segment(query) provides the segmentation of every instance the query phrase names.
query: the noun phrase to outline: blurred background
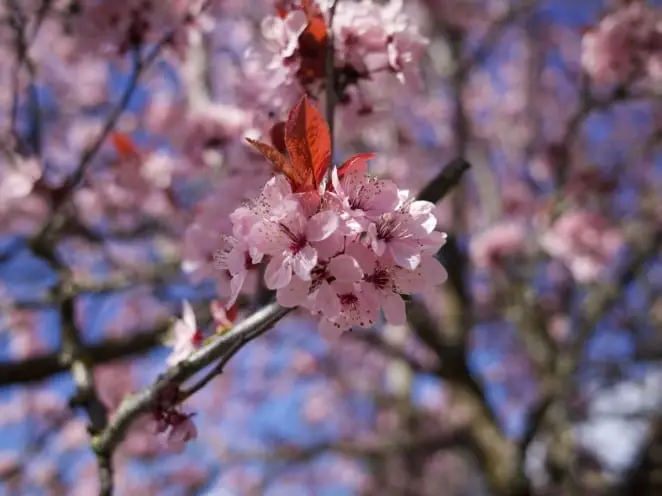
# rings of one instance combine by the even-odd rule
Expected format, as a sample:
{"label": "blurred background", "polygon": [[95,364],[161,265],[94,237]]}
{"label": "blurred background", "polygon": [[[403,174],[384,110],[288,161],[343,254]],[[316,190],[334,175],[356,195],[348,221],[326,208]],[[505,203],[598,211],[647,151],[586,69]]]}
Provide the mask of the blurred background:
{"label": "blurred background", "polygon": [[[304,92],[324,108],[332,81],[335,100],[334,161],[357,152],[375,152],[369,171],[419,193],[456,157],[464,157],[472,167],[437,205],[438,229],[450,235],[439,256],[450,277],[441,287],[407,301],[407,326],[378,325],[325,340],[308,312],[295,311],[240,351],[219,376],[183,404],[198,433],[179,453],[154,431],[148,415],[138,418],[114,453],[115,495],[329,495],[478,496],[662,494],[662,265],[659,260],[662,229],[662,1],[535,0],[337,0],[330,30],[330,2],[211,0],[1,0],[0,11],[0,494],[86,496],[99,493],[98,463],[90,444],[91,412],[96,404],[111,420],[122,398],[152,384],[168,367],[170,329],[189,300],[204,338],[219,327],[214,309],[227,297],[227,276],[214,266],[214,254],[230,228],[228,213],[258,192],[272,172],[268,163],[244,143],[247,136],[279,144],[278,124]],[[237,323],[271,300],[255,273],[239,300]],[[326,64],[328,30],[333,34],[333,73]]]}

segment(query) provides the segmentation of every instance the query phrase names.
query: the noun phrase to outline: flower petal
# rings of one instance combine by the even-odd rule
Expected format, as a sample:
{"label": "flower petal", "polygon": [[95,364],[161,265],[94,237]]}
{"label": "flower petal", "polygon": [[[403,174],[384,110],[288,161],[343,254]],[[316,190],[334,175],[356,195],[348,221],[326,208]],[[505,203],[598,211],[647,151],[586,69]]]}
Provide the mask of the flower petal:
{"label": "flower petal", "polygon": [[333,275],[338,281],[360,281],[363,276],[363,272],[357,260],[351,256],[346,254],[342,254],[335,257],[329,262],[328,269],[331,275]]}
{"label": "flower petal", "polygon": [[319,311],[328,319],[332,319],[338,316],[341,311],[341,303],[336,293],[328,283],[323,283],[317,292],[315,298],[315,310]]}
{"label": "flower petal", "polygon": [[293,308],[303,304],[309,296],[310,282],[308,281],[304,281],[298,277],[293,277],[289,284],[279,289],[276,294],[276,301],[282,306],[288,308]]}
{"label": "flower petal", "polygon": [[310,280],[310,273],[317,263],[318,258],[317,255],[317,251],[309,245],[307,245],[292,258],[292,267],[295,273],[303,280]]}
{"label": "flower petal", "polygon": [[275,257],[271,259],[266,268],[264,278],[266,287],[269,289],[279,289],[290,283],[292,276],[292,271],[290,259],[281,257]]}
{"label": "flower petal", "polygon": [[421,258],[420,248],[414,243],[406,241],[393,241],[388,244],[389,251],[398,265],[412,270],[417,268],[420,264]]}
{"label": "flower petal", "polygon": [[386,320],[393,325],[404,325],[406,322],[405,303],[401,296],[396,293],[388,293],[382,296],[382,307]]}
{"label": "flower petal", "polygon": [[310,218],[306,226],[306,234],[307,240],[312,242],[321,241],[329,237],[338,229],[339,223],[339,218],[333,211],[323,211]]}

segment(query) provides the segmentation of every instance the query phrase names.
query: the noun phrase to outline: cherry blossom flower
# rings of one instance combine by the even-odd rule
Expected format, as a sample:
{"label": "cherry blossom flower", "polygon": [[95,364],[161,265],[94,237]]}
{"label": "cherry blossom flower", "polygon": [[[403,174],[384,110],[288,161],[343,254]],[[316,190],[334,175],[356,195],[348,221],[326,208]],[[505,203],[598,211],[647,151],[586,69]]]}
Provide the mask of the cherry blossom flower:
{"label": "cherry blossom flower", "polygon": [[367,328],[372,326],[377,321],[379,306],[378,301],[371,297],[372,295],[363,291],[360,284],[342,282],[338,281],[334,281],[331,286],[334,291],[338,296],[340,307],[340,313],[336,316],[331,318],[324,315],[319,324],[320,332],[327,337],[332,338],[340,333],[353,327],[360,327]]}
{"label": "cherry blossom flower", "polygon": [[377,301],[381,307],[388,322],[394,325],[403,325],[406,321],[404,301],[400,295],[421,292],[426,288],[443,283],[447,278],[447,273],[443,266],[434,258],[430,256],[423,257],[417,269],[412,271],[396,265],[390,256],[377,257],[372,250],[359,243],[354,243],[347,247],[347,253],[356,259],[365,273],[362,284],[362,291],[368,295],[370,300]]}
{"label": "cherry blossom flower", "polygon": [[168,366],[173,366],[186,359],[196,348],[201,342],[202,332],[198,329],[194,312],[189,302],[184,299],[182,317],[175,322],[171,331],[172,335],[170,345],[173,349],[167,360]]}
{"label": "cherry blossom flower", "polygon": [[175,423],[171,425],[170,430],[167,436],[167,444],[171,451],[178,453],[183,450],[187,442],[196,438],[197,438],[197,429],[190,416],[187,415],[177,416]]}
{"label": "cherry blossom flower", "polygon": [[399,202],[397,186],[391,181],[380,180],[376,178],[366,178],[365,174],[357,171],[346,175],[341,180],[338,176],[338,169],[333,169],[332,174],[333,193],[330,198],[337,199],[340,203],[339,207],[342,211],[341,217],[343,224],[350,232],[358,233],[366,229],[370,221],[377,219],[379,215],[393,210]]}
{"label": "cherry blossom flower", "polygon": [[603,18],[599,25],[587,32],[582,40],[582,50],[581,61],[584,68],[591,77],[599,83],[607,84],[620,83],[643,77],[648,77],[657,82],[662,81],[662,25],[660,12],[644,2],[634,1],[619,8]]}
{"label": "cherry blossom flower", "polygon": [[159,391],[152,407],[153,431],[158,434],[167,432],[165,440],[166,445],[172,452],[181,452],[184,448],[187,442],[197,437],[197,428],[191,419],[195,414],[182,412],[181,408],[182,394],[178,386],[172,384],[168,384]]}
{"label": "cherry blossom flower", "polygon": [[330,318],[336,317],[341,312],[341,305],[339,297],[332,286],[333,281],[337,281],[350,283],[360,281],[363,274],[357,261],[349,255],[340,254],[327,261],[319,261],[311,273],[311,279],[306,281],[294,275],[292,282],[277,291],[277,302],[286,307],[295,307],[301,305],[315,312],[319,312]]}
{"label": "cherry blossom flower", "polygon": [[436,252],[445,242],[445,235],[434,231],[437,221],[434,211],[435,207],[431,202],[410,200],[408,191],[400,191],[400,204],[397,210],[380,215],[376,221],[368,226],[367,233],[367,238],[376,255],[381,256],[388,252],[393,258],[397,264],[410,269],[414,269],[419,265],[422,253]]}
{"label": "cherry blossom flower", "polygon": [[293,270],[302,280],[309,280],[311,272],[317,263],[317,252],[311,243],[326,239],[338,228],[339,220],[336,214],[330,211],[322,211],[308,218],[301,204],[296,202],[288,202],[286,211],[280,220],[276,221],[269,220],[257,224],[251,233],[251,241],[262,252],[272,256],[265,272],[265,283],[269,289],[278,289],[284,287],[290,282]]}
{"label": "cherry blossom flower", "polygon": [[576,280],[583,283],[591,282],[602,276],[608,268],[623,244],[623,239],[621,234],[617,229],[610,225],[607,219],[596,213],[582,210],[574,210],[564,213],[541,237],[540,242],[542,246],[551,256],[564,262]]}
{"label": "cherry blossom flower", "polygon": [[500,223],[492,226],[472,239],[470,247],[470,255],[475,265],[480,268],[487,269],[494,269],[499,267],[503,262],[505,257],[522,251],[524,247],[526,238],[526,230],[523,223],[514,221]]}

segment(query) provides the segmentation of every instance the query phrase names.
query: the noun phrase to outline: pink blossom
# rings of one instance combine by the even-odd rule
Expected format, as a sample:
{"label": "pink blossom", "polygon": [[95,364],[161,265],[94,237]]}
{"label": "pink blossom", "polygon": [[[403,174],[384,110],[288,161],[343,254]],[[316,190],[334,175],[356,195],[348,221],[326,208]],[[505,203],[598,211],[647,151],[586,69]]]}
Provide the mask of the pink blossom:
{"label": "pink blossom", "polygon": [[231,305],[227,311],[224,305],[218,300],[213,300],[210,304],[210,312],[215,324],[217,333],[230,329],[233,327],[235,319],[237,318],[238,308],[237,304]]}
{"label": "pink blossom", "polygon": [[384,312],[387,321],[394,325],[402,325],[406,322],[405,305],[401,295],[422,292],[427,288],[440,284],[447,279],[447,272],[435,258],[428,256],[422,257],[421,262],[415,271],[409,270],[395,264],[392,258],[388,256],[377,257],[372,250],[359,243],[354,243],[347,247],[347,253],[357,260],[364,272],[362,291],[367,294],[370,300],[378,302]]}
{"label": "pink blossom", "polygon": [[291,57],[296,51],[299,41],[299,37],[304,30],[308,22],[305,13],[301,10],[296,10],[288,13],[284,19],[274,16],[265,18],[261,24],[262,33],[267,43],[267,47],[275,53],[280,53],[285,58]]}
{"label": "pink blossom", "polygon": [[363,292],[361,284],[335,281],[331,283],[331,287],[338,296],[340,304],[340,313],[335,317],[331,318],[323,316],[320,322],[319,327],[320,331],[326,336],[330,338],[336,336],[341,332],[349,329],[353,327],[361,327],[366,328],[374,325],[378,316],[379,304],[370,294]]}
{"label": "pink blossom", "polygon": [[166,442],[170,450],[176,453],[182,452],[187,442],[196,438],[197,438],[197,430],[195,425],[189,416],[184,416],[179,421],[172,425],[168,434]]}
{"label": "pink blossom", "polygon": [[129,51],[132,47],[154,42],[171,30],[173,30],[171,46],[181,54],[186,32],[192,28],[197,27],[193,22],[184,23],[184,17],[188,14],[193,20],[199,14],[202,1],[183,2],[178,0],[151,1],[147,0],[127,0],[115,2],[98,2],[94,0],[83,0],[77,11],[71,17],[71,32],[77,43],[78,53],[95,53],[104,52],[110,54],[116,53],[123,54]]}
{"label": "pink blossom", "polygon": [[152,430],[157,434],[167,432],[165,442],[169,449],[174,452],[181,452],[184,448],[187,442],[197,437],[197,429],[191,418],[195,415],[191,413],[183,413],[181,409],[182,394],[178,386],[174,384],[167,384],[158,392],[152,406]]}
{"label": "pink blossom", "polygon": [[505,258],[513,254],[521,252],[524,248],[526,237],[526,231],[525,227],[521,222],[513,221],[506,221],[493,226],[472,238],[470,248],[470,255],[474,263],[478,268],[487,269],[494,269],[500,266]]}
{"label": "pink blossom", "polygon": [[617,229],[611,226],[607,220],[599,214],[587,211],[575,210],[564,213],[541,237],[541,245],[552,257],[557,258],[564,262],[576,280],[583,283],[591,282],[598,278],[607,270],[623,243],[622,235]]}
{"label": "pink blossom", "polygon": [[346,229],[351,233],[358,233],[365,230],[371,220],[376,220],[379,215],[393,210],[399,201],[397,187],[393,182],[366,177],[365,173],[359,172],[349,173],[339,180],[338,171],[335,167],[332,174],[333,193],[329,196],[340,203],[341,218]]}
{"label": "pink blossom", "polygon": [[396,211],[383,214],[378,217],[375,222],[369,225],[367,231],[367,238],[376,255],[381,256],[388,252],[398,265],[414,270],[420,263],[422,252],[436,252],[445,242],[445,235],[434,231],[437,222],[434,212],[434,204],[423,201],[415,201],[408,198],[408,192],[400,191],[400,205]]}
{"label": "pink blossom", "polygon": [[225,250],[221,252],[217,258],[217,266],[228,271],[231,277],[230,284],[230,296],[226,306],[229,308],[234,305],[249,272],[251,268],[262,260],[263,254],[255,247],[250,246],[246,241],[247,237],[257,222],[257,217],[253,211],[244,207],[240,207],[231,214],[231,219],[233,223],[233,236],[226,239],[228,246]]}
{"label": "pink blossom", "polygon": [[341,312],[341,305],[339,297],[332,286],[332,281],[337,281],[350,283],[360,281],[363,274],[357,261],[349,255],[340,254],[327,261],[320,261],[311,272],[311,280],[303,280],[295,275],[289,284],[278,290],[277,295],[277,302],[286,307],[295,307],[301,305],[314,312],[318,312],[330,318],[336,317]]}
{"label": "pink blossom", "polygon": [[282,217],[278,220],[268,220],[257,224],[251,233],[251,241],[260,251],[271,256],[265,272],[265,283],[269,289],[279,289],[289,284],[293,272],[303,280],[310,280],[310,274],[317,263],[317,252],[311,243],[322,241],[332,235],[339,225],[338,217],[334,212],[328,211],[319,212],[311,217],[307,217],[303,207],[297,202],[289,202],[284,206],[285,210]]}
{"label": "pink blossom", "polygon": [[168,366],[174,366],[187,358],[196,348],[196,344],[199,344],[200,331],[198,329],[194,312],[188,301],[183,300],[183,311],[181,319],[176,320],[171,331],[172,335],[170,345],[173,349],[167,360]]}
{"label": "pink blossom", "polygon": [[582,41],[581,63],[588,74],[598,82],[607,84],[620,83],[643,77],[649,77],[654,81],[661,81],[659,68],[662,63],[662,14],[656,9],[644,2],[634,1],[616,10],[603,18],[599,25],[586,33]]}

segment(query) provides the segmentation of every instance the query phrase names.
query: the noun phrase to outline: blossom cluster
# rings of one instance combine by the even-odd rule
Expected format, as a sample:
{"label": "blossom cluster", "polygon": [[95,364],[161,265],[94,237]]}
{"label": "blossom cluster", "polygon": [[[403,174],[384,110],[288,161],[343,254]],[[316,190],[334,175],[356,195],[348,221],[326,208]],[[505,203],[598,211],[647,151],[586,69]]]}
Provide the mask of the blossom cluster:
{"label": "blossom cluster", "polygon": [[388,96],[383,94],[388,85],[381,75],[389,76],[403,84],[417,86],[419,82],[419,63],[426,49],[428,42],[404,10],[404,2],[400,0],[379,3],[372,0],[363,0],[359,2],[337,2],[331,27],[326,16],[330,10],[321,2],[302,1],[300,6],[279,7],[277,14],[262,20],[261,28],[266,44],[264,53],[254,51],[248,55],[247,65],[262,73],[266,70],[270,73],[265,80],[275,87],[271,93],[262,92],[262,97],[270,103],[282,100],[284,109],[294,103],[303,91],[318,96],[327,84],[326,57],[330,29],[333,36],[335,89],[342,108],[346,107],[361,115],[372,113],[377,103],[389,101]]}
{"label": "blossom cluster", "polygon": [[226,238],[227,246],[217,255],[218,266],[231,274],[231,294],[228,305],[234,304],[250,269],[261,263],[266,263],[264,281],[267,288],[276,291],[277,302],[286,307],[301,306],[320,318],[320,330],[326,334],[347,330],[353,327],[367,328],[376,323],[380,306],[388,322],[395,324],[405,324],[405,304],[401,295],[422,291],[445,280],[447,272],[434,256],[445,242],[446,235],[435,230],[437,220],[433,213],[434,205],[426,201],[417,201],[405,190],[399,190],[393,182],[372,177],[365,173],[365,158],[357,158],[350,173],[341,176],[338,168],[333,168],[331,184],[323,184],[318,191],[294,192],[290,182],[285,175],[276,175],[267,182],[258,199],[250,205],[238,207],[232,214],[233,236]]}
{"label": "blossom cluster", "polygon": [[208,21],[202,13],[208,2],[204,0],[194,0],[185,2],[178,0],[126,0],[114,2],[98,2],[94,0],[74,0],[62,12],[65,31],[76,40],[74,53],[94,53],[98,51],[122,54],[148,43],[154,43],[165,37],[172,48],[182,56],[186,48],[188,32],[204,29]]}
{"label": "blossom cluster", "polygon": [[646,77],[655,82],[662,82],[662,18],[659,11],[641,1],[634,1],[616,10],[603,18],[599,25],[587,32],[582,41],[582,64],[589,75],[598,82],[607,84],[627,82]]}

